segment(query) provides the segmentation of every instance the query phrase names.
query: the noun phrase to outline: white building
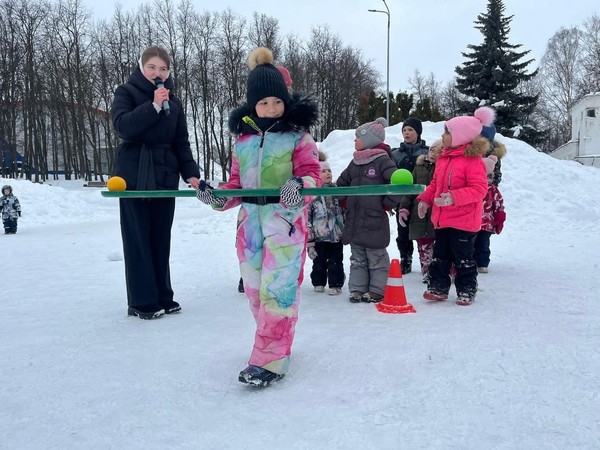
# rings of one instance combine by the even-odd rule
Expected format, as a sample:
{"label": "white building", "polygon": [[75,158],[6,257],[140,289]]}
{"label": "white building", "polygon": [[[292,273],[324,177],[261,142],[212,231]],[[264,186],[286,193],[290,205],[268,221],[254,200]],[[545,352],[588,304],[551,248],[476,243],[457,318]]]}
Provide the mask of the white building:
{"label": "white building", "polygon": [[569,142],[568,142],[549,154],[558,159],[575,160],[584,165],[600,167],[600,92],[586,95],[575,104],[572,109],[572,136]]}

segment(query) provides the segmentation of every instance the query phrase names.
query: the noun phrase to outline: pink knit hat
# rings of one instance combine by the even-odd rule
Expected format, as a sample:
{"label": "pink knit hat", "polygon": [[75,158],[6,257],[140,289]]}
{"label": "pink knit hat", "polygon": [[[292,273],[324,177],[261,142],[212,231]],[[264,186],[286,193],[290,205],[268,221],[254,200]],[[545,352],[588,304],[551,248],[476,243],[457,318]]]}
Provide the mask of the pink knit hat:
{"label": "pink knit hat", "polygon": [[284,79],[286,85],[288,89],[292,87],[292,80],[291,76],[289,72],[285,67],[281,66],[276,66],[276,67],[282,75]]}
{"label": "pink knit hat", "polygon": [[496,115],[495,111],[487,106],[483,106],[475,110],[473,117],[469,116],[461,116],[453,118],[447,121],[445,125],[452,137],[452,147],[457,147],[471,142],[481,133],[483,126],[489,126],[494,122]]}

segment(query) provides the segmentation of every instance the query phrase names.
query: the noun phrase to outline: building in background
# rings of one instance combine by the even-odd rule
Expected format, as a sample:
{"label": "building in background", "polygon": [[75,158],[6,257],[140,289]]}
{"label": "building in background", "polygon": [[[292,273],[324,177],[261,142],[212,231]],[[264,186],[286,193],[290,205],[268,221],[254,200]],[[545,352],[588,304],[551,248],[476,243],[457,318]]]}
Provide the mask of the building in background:
{"label": "building in background", "polygon": [[598,167],[600,167],[600,92],[586,95],[575,104],[572,109],[572,135],[570,141],[549,154],[557,159],[570,160],[575,160],[584,165]]}

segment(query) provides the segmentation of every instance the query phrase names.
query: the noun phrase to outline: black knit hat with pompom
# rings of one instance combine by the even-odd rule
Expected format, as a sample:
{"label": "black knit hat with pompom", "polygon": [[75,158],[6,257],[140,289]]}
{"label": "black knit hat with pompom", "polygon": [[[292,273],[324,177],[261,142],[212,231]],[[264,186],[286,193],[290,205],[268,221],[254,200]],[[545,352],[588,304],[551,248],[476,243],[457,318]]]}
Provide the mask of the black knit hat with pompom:
{"label": "black knit hat with pompom", "polygon": [[272,96],[280,98],[287,105],[290,100],[290,95],[283,76],[276,66],[273,65],[273,53],[268,48],[262,47],[258,47],[250,53],[248,60],[248,65],[251,71],[248,76],[247,85],[247,103],[252,109],[261,99]]}

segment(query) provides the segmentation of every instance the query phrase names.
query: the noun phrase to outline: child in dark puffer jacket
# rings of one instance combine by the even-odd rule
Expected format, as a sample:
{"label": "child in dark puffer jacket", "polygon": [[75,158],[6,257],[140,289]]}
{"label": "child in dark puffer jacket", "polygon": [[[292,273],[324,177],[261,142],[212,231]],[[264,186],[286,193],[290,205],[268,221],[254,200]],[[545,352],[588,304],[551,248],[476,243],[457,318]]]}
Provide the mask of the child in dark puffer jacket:
{"label": "child in dark puffer jacket", "polygon": [[[429,279],[428,271],[433,257],[433,246],[435,235],[435,230],[431,221],[431,216],[429,210],[424,218],[419,218],[417,210],[418,203],[414,195],[406,195],[401,197],[401,200],[398,212],[398,224],[403,227],[409,226],[409,240],[416,240],[422,274],[424,283],[427,283]],[[428,185],[431,182],[435,168],[435,163],[442,150],[442,141],[437,139],[428,150],[428,154],[418,156],[413,173],[414,184]]]}
{"label": "child in dark puffer jacket", "polygon": [[[344,230],[342,238],[343,243],[351,245],[350,272],[348,287],[351,293],[350,301],[354,303],[362,302],[380,302],[383,298],[390,264],[390,260],[387,248],[390,242],[390,229],[388,212],[396,207],[400,200],[400,196],[368,195],[370,196],[347,196],[346,201],[346,213]],[[379,118],[375,121],[361,125],[356,129],[355,150],[352,160],[335,183],[339,186],[353,186],[389,184],[392,174],[397,168],[390,156],[389,146],[384,144],[387,121],[383,118]]]}

